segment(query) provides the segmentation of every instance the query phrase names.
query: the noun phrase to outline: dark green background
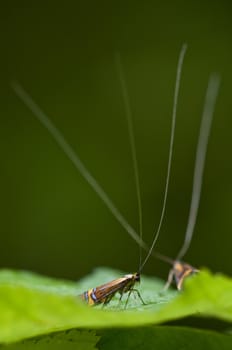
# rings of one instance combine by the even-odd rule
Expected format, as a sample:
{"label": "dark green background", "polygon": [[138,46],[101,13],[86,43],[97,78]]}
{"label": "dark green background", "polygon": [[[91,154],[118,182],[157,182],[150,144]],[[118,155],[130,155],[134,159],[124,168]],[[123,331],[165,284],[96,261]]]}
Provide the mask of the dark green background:
{"label": "dark green background", "polygon": [[[120,226],[89,186],[77,172],[46,131],[14,94],[9,85],[10,79],[17,79],[51,118],[64,134],[89,169],[133,226],[138,227],[137,207],[128,137],[118,76],[114,62],[114,54],[117,49],[121,52],[132,108],[141,185],[144,220],[144,240],[151,243],[153,230],[158,224],[163,196],[167,164],[173,94],[177,60],[182,43],[187,42],[189,47],[183,69],[171,181],[166,215],[157,250],[174,257],[182,244],[187,221],[190,201],[195,152],[206,87],[210,73],[216,71],[221,74],[222,80],[207,156],[201,203],[193,241],[185,260],[197,266],[207,266],[214,271],[231,272],[232,218],[231,212],[232,198],[232,136],[232,100],[231,95],[232,73],[232,11],[230,1],[67,1],[60,4],[56,2],[14,1],[1,6],[0,38],[1,46],[0,104],[1,108],[0,141],[1,162],[0,231],[1,236],[0,263],[2,267],[23,268],[55,276],[77,279],[97,266],[105,265],[131,272],[137,270],[139,257],[137,245]],[[166,277],[168,266],[151,258],[143,272]]]}

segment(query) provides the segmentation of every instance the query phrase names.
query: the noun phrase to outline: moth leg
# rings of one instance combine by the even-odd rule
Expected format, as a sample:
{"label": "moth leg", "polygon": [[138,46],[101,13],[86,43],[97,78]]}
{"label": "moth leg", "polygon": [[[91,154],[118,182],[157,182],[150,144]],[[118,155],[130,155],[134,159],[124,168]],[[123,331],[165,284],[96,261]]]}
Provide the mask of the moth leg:
{"label": "moth leg", "polygon": [[126,302],[124,308],[125,310],[126,308],[129,300],[130,294],[131,296],[132,289],[130,289],[128,293],[128,298],[127,296]]}
{"label": "moth leg", "polygon": [[132,292],[136,293],[143,305],[147,305],[146,304],[142,298],[140,292],[136,289],[132,288],[134,289],[130,289],[128,295],[124,309],[125,307],[126,309],[129,299],[129,298]]}
{"label": "moth leg", "polygon": [[131,289],[131,293],[132,291],[136,293],[143,305],[147,305],[146,304],[143,299],[140,293],[137,289]]}
{"label": "moth leg", "polygon": [[164,287],[163,286],[163,291],[166,291],[170,286],[173,280],[175,273],[174,269],[171,269],[169,272],[168,278],[166,283]]}
{"label": "moth leg", "polygon": [[111,294],[105,298],[104,303],[103,301],[102,308],[103,308],[110,302],[114,295],[114,293]]}
{"label": "moth leg", "polygon": [[120,295],[120,296],[118,303],[118,307],[120,305],[124,292],[119,291]]}

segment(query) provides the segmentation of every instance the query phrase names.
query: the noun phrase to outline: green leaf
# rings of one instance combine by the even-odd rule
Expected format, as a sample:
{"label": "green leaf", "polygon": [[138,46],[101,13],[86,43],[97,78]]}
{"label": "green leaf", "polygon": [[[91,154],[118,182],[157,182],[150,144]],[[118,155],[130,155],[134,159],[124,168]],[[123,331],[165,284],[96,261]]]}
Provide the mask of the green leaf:
{"label": "green leaf", "polygon": [[181,327],[176,327],[166,326],[160,327],[151,327],[131,329],[124,330],[118,329],[101,332],[101,338],[97,346],[100,350],[134,349],[149,350],[159,349],[176,350],[184,349],[193,350],[231,350],[232,346],[232,336],[221,334],[215,332]]}
{"label": "green leaf", "polygon": [[60,332],[52,334],[26,340],[19,343],[15,343],[10,345],[2,346],[1,349],[10,350],[31,350],[29,349],[37,350],[41,349],[42,350],[55,350],[59,349],[74,350],[78,349],[85,350],[92,350],[97,349],[96,345],[101,337],[97,335],[95,331],[79,330],[69,330],[71,331]]}
{"label": "green leaf", "polygon": [[221,275],[213,275],[207,271],[203,271],[194,277],[187,279],[184,292],[179,293],[175,291],[161,292],[163,284],[159,279],[143,277],[140,289],[141,294],[147,305],[142,305],[139,299],[131,297],[125,311],[124,306],[126,295],[123,302],[118,307],[118,297],[114,298],[110,304],[103,308],[101,305],[96,307],[88,307],[81,302],[78,295],[87,289],[101,284],[124,275],[120,272],[108,269],[97,269],[95,273],[89,276],[78,283],[67,281],[61,281],[26,272],[4,270],[0,272],[0,342],[13,342],[39,335],[76,328],[96,329],[114,327],[136,327],[159,323],[191,315],[213,316],[231,322],[232,318],[232,279]]}
{"label": "green leaf", "polygon": [[181,327],[163,326],[155,327],[146,327],[126,329],[118,329],[100,330],[96,332],[92,331],[87,331],[73,330],[66,332],[61,332],[31,339],[18,343],[1,347],[4,350],[47,350],[67,349],[72,350],[78,349],[85,350],[91,350],[96,349],[103,350],[134,349],[149,350],[158,349],[177,350],[181,349],[196,350],[194,349],[203,350],[230,350],[232,347],[232,336],[204,330],[199,330]]}

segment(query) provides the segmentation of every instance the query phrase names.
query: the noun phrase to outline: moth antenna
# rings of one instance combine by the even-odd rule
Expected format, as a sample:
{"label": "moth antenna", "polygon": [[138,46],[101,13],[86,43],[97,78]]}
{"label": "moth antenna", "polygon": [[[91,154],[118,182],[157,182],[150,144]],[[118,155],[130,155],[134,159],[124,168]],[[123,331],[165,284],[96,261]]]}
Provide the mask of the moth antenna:
{"label": "moth antenna", "polygon": [[[122,96],[124,101],[125,107],[125,112],[127,123],[129,138],[131,152],[133,165],[135,185],[136,187],[137,205],[138,209],[139,225],[139,233],[141,241],[143,240],[143,228],[142,211],[141,194],[140,187],[139,174],[137,156],[135,142],[134,132],[132,118],[132,114],[129,95],[128,91],[125,77],[121,60],[120,52],[115,53],[115,58],[117,69],[119,74],[119,78],[122,92]],[[140,259],[139,266],[141,266],[142,258],[141,245],[139,245],[139,253]]]}
{"label": "moth antenna", "polygon": [[205,163],[207,148],[214,111],[219,89],[220,82],[220,78],[218,74],[212,74],[209,79],[205,100],[198,142],[197,147],[193,180],[192,195],[190,208],[188,221],[185,235],[185,239],[183,245],[180,250],[177,256],[177,261],[183,258],[190,246],[192,239],[198,212],[202,186],[202,182]]}
{"label": "moth antenna", "polygon": [[172,119],[171,133],[169,149],[169,154],[167,172],[164,196],[161,214],[159,223],[158,228],[155,233],[154,236],[151,246],[146,257],[141,266],[140,271],[142,270],[152,253],[154,247],[159,236],[161,227],[162,225],[165,212],[168,192],[169,186],[170,174],[172,161],[173,149],[175,130],[176,118],[178,98],[179,94],[182,69],[184,59],[187,48],[187,44],[183,44],[179,56],[177,67],[176,79],[175,83],[174,96],[173,104]]}
{"label": "moth antenna", "polygon": [[67,156],[79,172],[92,188],[98,196],[121,225],[128,233],[139,245],[145,249],[148,249],[147,246],[141,239],[137,233],[120,212],[106,193],[96,180],[88,170],[83,163],[74,150],[57,127],[53,124],[51,120],[36,103],[18,82],[14,81],[10,84],[12,88],[16,94],[20,99],[28,108],[39,121],[48,131],[53,138],[62,150]]}
{"label": "moth antenna", "polygon": [[153,251],[151,255],[154,257],[159,259],[160,260],[172,265],[175,263],[175,260],[171,258],[156,251],[154,253]]}

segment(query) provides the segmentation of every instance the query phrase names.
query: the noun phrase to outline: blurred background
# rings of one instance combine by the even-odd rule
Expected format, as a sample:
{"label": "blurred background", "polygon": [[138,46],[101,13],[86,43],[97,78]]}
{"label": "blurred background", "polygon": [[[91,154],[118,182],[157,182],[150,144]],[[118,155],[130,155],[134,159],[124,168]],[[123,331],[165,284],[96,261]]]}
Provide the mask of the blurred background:
{"label": "blurred background", "polygon": [[[99,266],[108,266],[131,272],[138,270],[139,250],[137,245],[119,224],[44,128],[13,92],[8,82],[17,79],[62,132],[90,171],[133,227],[138,228],[138,220],[136,195],[124,104],[114,57],[116,51],[120,51],[131,102],[141,188],[145,242],[150,244],[160,216],[166,178],[172,107],[177,61],[182,43],[187,42],[188,46],[181,84],[170,186],[165,220],[155,249],[174,258],[183,242],[188,217],[191,195],[195,153],[205,94],[210,72],[219,72],[222,80],[208,147],[200,207],[192,244],[184,259],[197,267],[205,266],[215,271],[231,274],[232,217],[231,213],[232,199],[232,104],[231,93],[232,71],[232,39],[231,2],[225,1],[191,1],[110,1],[64,2],[61,7],[57,2],[10,1],[1,6],[0,20],[1,64],[0,95],[0,169],[1,173],[0,192],[0,267],[26,269],[57,277],[78,279]],[[151,257],[144,269],[144,273],[166,278],[169,266]]]}

